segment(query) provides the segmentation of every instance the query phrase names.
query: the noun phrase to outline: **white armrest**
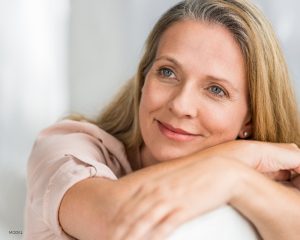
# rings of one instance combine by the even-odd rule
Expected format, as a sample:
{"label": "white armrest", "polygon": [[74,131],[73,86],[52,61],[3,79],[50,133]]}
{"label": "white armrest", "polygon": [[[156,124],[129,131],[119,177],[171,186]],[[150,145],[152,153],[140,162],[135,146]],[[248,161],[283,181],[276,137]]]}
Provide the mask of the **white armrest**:
{"label": "white armrest", "polygon": [[233,208],[229,206],[224,206],[186,223],[179,227],[167,240],[256,240],[260,239],[254,228],[248,220],[247,220]]}

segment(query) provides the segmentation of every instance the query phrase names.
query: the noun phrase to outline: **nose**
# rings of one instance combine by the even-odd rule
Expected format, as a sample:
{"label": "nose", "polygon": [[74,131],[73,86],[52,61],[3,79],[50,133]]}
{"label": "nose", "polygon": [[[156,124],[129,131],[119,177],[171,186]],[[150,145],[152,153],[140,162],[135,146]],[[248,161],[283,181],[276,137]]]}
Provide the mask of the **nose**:
{"label": "nose", "polygon": [[174,93],[168,104],[169,111],[170,111],[179,118],[194,118],[198,116],[198,102],[199,100],[197,95],[199,95],[194,91],[193,87],[189,87],[185,86]]}

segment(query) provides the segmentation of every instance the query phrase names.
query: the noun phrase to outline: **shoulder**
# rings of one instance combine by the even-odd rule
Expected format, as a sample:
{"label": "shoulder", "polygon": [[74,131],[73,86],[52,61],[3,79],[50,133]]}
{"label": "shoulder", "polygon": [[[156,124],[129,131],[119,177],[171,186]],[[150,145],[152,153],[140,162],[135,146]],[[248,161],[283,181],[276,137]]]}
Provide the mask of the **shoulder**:
{"label": "shoulder", "polygon": [[[62,120],[48,127],[41,131],[37,138],[37,142],[38,142],[46,138],[64,136],[76,136],[76,134],[79,136],[87,136],[93,139],[98,140],[103,144],[109,149],[114,152],[118,151],[125,152],[124,145],[120,141],[113,136],[108,133],[100,128],[96,125],[88,122],[69,120]],[[80,139],[75,137],[70,139],[75,142]]]}
{"label": "shoulder", "polygon": [[114,180],[132,171],[123,145],[120,141],[97,126],[87,122],[81,122],[70,120],[63,120],[52,125],[41,131],[36,140],[30,155],[27,166],[27,176],[26,229],[25,233],[26,239],[35,236],[39,238],[53,236],[53,239],[64,239],[63,234],[58,221],[58,213],[61,201],[66,192],[75,184],[85,179],[95,177],[102,177]]}
{"label": "shoulder", "polygon": [[123,144],[113,136],[103,130],[96,125],[85,121],[63,120],[62,120],[48,127],[41,131],[39,135],[37,140],[43,139],[43,138],[56,135],[67,135],[77,133],[85,134],[97,139],[98,139],[102,142],[105,142],[107,146],[108,146],[112,145],[113,147],[124,148]]}
{"label": "shoulder", "polygon": [[31,161],[40,161],[46,154],[49,159],[54,159],[58,156],[62,157],[66,155],[71,155],[89,164],[90,164],[96,161],[101,162],[108,166],[118,177],[124,174],[131,172],[131,168],[127,158],[124,146],[119,140],[96,125],[88,122],[69,120],[62,120],[46,128],[40,132],[35,142],[32,152]]}

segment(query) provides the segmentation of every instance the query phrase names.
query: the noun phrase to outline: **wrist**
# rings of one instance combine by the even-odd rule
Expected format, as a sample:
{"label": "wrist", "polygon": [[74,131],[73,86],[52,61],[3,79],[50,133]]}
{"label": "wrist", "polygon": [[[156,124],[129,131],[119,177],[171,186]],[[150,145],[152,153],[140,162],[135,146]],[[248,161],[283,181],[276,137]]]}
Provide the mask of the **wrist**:
{"label": "wrist", "polygon": [[251,185],[253,172],[254,170],[246,165],[242,165],[244,166],[240,166],[240,169],[241,170],[237,171],[236,176],[237,179],[232,190],[231,198],[230,199],[229,204],[233,206],[234,207],[238,206],[241,201],[243,201],[245,195],[249,193],[247,193],[249,190],[249,186]]}
{"label": "wrist", "polygon": [[[256,168],[260,161],[260,157],[259,159],[258,156],[257,152],[260,146],[259,147],[259,142],[251,140],[237,140],[233,142],[232,141],[233,146],[229,146],[232,148],[230,152],[230,153],[234,154],[233,157],[240,162],[253,169],[257,169]],[[243,181],[247,181],[250,176],[250,172],[246,171],[240,176]]]}
{"label": "wrist", "polygon": [[256,169],[257,165],[259,164],[260,160],[257,153],[258,149],[260,149],[259,142],[251,140],[236,140],[228,142],[227,142],[207,149],[202,152],[200,152],[201,155],[205,157],[216,156],[221,156],[219,157],[230,159],[243,164],[254,169]]}
{"label": "wrist", "polygon": [[232,206],[253,223],[262,237],[265,239],[282,239],[287,229],[289,229],[292,224],[289,220],[294,217],[287,217],[284,222],[279,220],[284,216],[289,216],[289,212],[292,216],[296,210],[292,210],[290,206],[286,206],[286,202],[290,201],[293,207],[293,202],[290,197],[291,197],[287,188],[269,179],[251,168],[249,171],[245,171],[242,175],[232,198],[230,201],[230,205]]}
{"label": "wrist", "polygon": [[251,185],[253,180],[253,174],[256,174],[255,170],[254,170],[243,162],[233,160],[237,166],[234,173],[233,174],[235,177],[232,188],[231,189],[231,193],[229,201],[229,204],[233,206],[234,207],[238,205],[243,199],[246,193],[249,189],[249,185]]}

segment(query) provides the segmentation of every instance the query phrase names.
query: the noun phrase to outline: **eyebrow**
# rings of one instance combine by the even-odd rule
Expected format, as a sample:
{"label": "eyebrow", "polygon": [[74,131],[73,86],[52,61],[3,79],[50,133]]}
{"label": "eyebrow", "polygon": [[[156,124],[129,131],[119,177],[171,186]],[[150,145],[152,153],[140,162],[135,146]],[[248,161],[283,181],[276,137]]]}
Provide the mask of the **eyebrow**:
{"label": "eyebrow", "polygon": [[175,59],[171,57],[166,56],[162,56],[157,58],[156,57],[155,62],[161,60],[167,60],[171,62],[180,67],[181,67],[181,64]]}
{"label": "eyebrow", "polygon": [[[230,88],[233,88],[231,89],[238,93],[240,91],[235,87],[234,87],[230,81],[226,79],[217,77],[216,76],[208,75],[205,77],[210,80],[218,82],[222,82],[230,86]],[[175,59],[171,57],[167,56],[162,56],[160,57],[159,57],[154,60],[155,62],[161,60],[167,60],[171,62],[180,68],[182,68],[181,64]]]}

